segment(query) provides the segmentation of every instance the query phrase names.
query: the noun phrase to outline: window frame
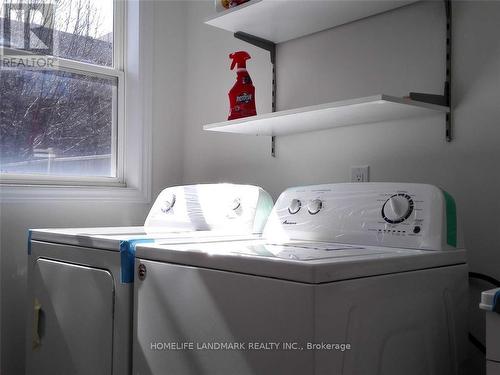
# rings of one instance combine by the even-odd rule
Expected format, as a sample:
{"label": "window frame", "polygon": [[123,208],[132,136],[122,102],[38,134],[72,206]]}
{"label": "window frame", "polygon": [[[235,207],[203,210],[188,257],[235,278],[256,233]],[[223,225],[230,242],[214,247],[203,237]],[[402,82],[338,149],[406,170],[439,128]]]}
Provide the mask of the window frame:
{"label": "window frame", "polygon": [[[151,110],[152,88],[152,58],[154,51],[151,44],[153,33],[150,27],[154,19],[154,9],[145,2],[130,0],[114,0],[113,53],[113,68],[58,57],[59,70],[82,74],[116,78],[117,84],[116,110],[113,115],[114,119],[113,130],[117,136],[113,143],[112,154],[116,161],[116,177],[26,174],[0,173],[0,201],[35,199],[83,199],[128,200],[146,202],[150,201],[151,157]],[[127,53],[133,50],[137,53]]]}

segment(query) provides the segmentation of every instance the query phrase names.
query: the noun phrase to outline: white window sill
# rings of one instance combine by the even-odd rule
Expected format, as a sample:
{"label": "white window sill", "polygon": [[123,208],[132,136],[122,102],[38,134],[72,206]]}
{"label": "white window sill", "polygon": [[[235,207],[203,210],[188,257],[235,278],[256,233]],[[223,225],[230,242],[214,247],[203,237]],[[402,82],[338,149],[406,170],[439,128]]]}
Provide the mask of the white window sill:
{"label": "white window sill", "polygon": [[129,202],[146,203],[150,201],[149,187],[142,189],[128,187],[94,186],[75,186],[53,185],[12,185],[2,184],[0,187],[0,202],[18,202],[48,200],[55,200],[59,201],[63,200],[80,201],[90,200],[95,201],[112,201]]}

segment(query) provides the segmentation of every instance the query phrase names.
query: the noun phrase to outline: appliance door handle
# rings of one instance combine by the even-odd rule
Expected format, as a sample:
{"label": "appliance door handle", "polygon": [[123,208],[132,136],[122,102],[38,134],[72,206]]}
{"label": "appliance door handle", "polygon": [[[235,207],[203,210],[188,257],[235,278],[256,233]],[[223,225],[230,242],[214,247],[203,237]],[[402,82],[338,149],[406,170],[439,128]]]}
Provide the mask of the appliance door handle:
{"label": "appliance door handle", "polygon": [[41,344],[41,339],[39,331],[40,322],[40,318],[42,310],[42,307],[39,301],[35,297],[34,304],[34,311],[33,330],[32,345],[33,349],[37,349]]}

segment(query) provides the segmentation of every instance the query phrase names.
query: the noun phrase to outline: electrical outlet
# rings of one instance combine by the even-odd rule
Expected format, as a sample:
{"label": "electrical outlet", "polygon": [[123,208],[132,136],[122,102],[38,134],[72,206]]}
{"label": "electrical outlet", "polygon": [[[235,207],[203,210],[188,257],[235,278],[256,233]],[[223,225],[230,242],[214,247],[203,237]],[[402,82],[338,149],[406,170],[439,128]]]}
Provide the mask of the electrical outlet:
{"label": "electrical outlet", "polygon": [[350,170],[351,174],[351,182],[368,182],[369,180],[369,166],[351,166]]}

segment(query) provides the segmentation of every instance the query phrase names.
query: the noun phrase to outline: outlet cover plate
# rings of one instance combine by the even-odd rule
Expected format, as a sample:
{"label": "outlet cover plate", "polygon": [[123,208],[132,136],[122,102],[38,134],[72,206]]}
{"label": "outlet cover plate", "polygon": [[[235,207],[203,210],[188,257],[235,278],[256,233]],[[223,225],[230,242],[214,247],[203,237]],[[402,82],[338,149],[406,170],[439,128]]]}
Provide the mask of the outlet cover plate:
{"label": "outlet cover plate", "polygon": [[369,180],[369,166],[365,165],[366,166],[351,166],[350,170],[351,174],[350,179],[351,177],[351,182],[368,182]]}

